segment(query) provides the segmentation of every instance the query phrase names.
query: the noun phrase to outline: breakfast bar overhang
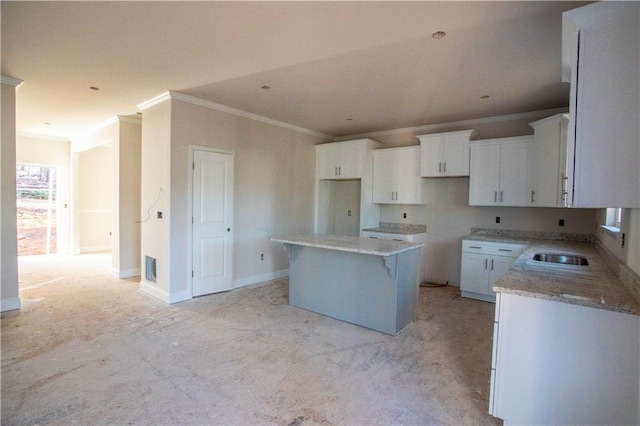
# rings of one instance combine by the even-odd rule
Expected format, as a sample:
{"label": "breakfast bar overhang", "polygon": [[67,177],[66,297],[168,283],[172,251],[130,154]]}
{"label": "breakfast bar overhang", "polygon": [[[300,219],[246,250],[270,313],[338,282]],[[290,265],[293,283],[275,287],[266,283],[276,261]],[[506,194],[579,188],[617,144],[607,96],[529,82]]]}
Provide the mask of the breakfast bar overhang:
{"label": "breakfast bar overhang", "polygon": [[419,287],[419,248],[425,244],[332,235],[315,234],[278,238],[271,241],[282,243],[289,256],[289,304],[318,313],[392,335],[397,334],[416,319]]}

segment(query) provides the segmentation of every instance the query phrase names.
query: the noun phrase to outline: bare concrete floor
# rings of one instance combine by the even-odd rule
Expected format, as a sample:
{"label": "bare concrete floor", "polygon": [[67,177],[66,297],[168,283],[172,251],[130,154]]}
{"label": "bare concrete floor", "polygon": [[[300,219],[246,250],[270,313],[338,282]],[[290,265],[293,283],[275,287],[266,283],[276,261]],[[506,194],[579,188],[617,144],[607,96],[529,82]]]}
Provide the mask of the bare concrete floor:
{"label": "bare concrete floor", "polygon": [[119,280],[109,276],[108,255],[85,255],[73,257],[30,257],[20,258],[22,310],[2,314],[2,424],[296,424],[495,424],[499,422],[487,414],[494,305],[460,298],[458,288],[421,288],[418,320],[397,336],[390,336],[289,306],[286,278],[170,306],[139,292],[137,280]]}

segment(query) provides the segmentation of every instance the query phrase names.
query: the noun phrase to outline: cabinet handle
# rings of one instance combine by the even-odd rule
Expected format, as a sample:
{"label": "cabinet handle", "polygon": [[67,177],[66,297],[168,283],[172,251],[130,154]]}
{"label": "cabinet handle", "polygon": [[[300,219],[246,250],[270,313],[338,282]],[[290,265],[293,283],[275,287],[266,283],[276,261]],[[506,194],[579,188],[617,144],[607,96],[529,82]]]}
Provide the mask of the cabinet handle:
{"label": "cabinet handle", "polygon": [[439,173],[443,172],[442,171],[442,162],[439,162]]}
{"label": "cabinet handle", "polygon": [[494,191],[494,202],[497,202],[497,191]]}
{"label": "cabinet handle", "polygon": [[511,252],[514,250],[510,249],[506,249],[500,248],[497,250],[505,252]]}
{"label": "cabinet handle", "polygon": [[469,246],[469,248],[476,249],[482,249],[482,247],[480,246]]}
{"label": "cabinet handle", "polygon": [[503,200],[503,191],[500,191],[500,201],[502,204]]}
{"label": "cabinet handle", "polygon": [[484,269],[487,270],[488,266],[488,259],[485,258],[485,264]]}
{"label": "cabinet handle", "polygon": [[446,173],[446,162],[444,162],[443,165],[443,172]]}
{"label": "cabinet handle", "polygon": [[335,167],[334,170],[334,176],[337,176],[338,174],[338,167]]}
{"label": "cabinet handle", "polygon": [[338,175],[341,176],[341,167],[338,167]]}
{"label": "cabinet handle", "polygon": [[531,203],[534,203],[535,201],[534,194],[535,196],[535,191],[532,190],[531,193]]}
{"label": "cabinet handle", "polygon": [[491,269],[493,272],[494,268],[494,259],[491,259]]}

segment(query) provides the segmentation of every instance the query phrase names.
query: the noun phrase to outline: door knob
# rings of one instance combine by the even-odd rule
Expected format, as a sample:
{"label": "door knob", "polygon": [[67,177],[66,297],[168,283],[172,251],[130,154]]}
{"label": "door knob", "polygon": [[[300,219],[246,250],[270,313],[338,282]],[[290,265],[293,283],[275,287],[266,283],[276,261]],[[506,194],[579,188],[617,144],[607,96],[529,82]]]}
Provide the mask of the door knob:
{"label": "door knob", "polygon": [[231,230],[231,228],[227,228],[227,232],[230,232]]}

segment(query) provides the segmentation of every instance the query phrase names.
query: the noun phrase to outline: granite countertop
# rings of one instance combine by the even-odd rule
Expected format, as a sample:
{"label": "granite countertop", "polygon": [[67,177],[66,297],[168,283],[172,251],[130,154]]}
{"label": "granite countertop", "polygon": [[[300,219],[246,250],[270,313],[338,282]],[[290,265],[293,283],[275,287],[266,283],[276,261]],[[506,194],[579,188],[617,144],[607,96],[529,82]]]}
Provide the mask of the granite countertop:
{"label": "granite countertop", "polygon": [[426,225],[416,224],[389,223],[385,222],[380,222],[378,227],[362,229],[362,231],[373,232],[387,233],[392,234],[413,235],[417,234],[426,233]]}
{"label": "granite countertop", "polygon": [[355,237],[335,235],[317,234],[309,234],[305,235],[298,235],[279,238],[272,238],[271,241],[287,244],[299,245],[362,254],[375,255],[385,257],[394,255],[424,246],[424,243],[404,242],[389,240],[383,240]]}
{"label": "granite countertop", "polygon": [[[514,294],[624,313],[640,315],[640,305],[607,265],[593,243],[531,239],[527,241],[522,254],[511,267],[494,285],[494,291]],[[588,259],[589,266],[577,266],[535,261],[533,255],[539,252],[578,255]],[[516,242],[525,243],[519,239],[491,239],[486,235],[484,241]]]}
{"label": "granite countertop", "polygon": [[466,240],[480,241],[491,242],[506,243],[515,244],[528,245],[531,240],[523,237],[511,236],[492,235],[478,234],[472,234],[465,236],[461,239]]}

